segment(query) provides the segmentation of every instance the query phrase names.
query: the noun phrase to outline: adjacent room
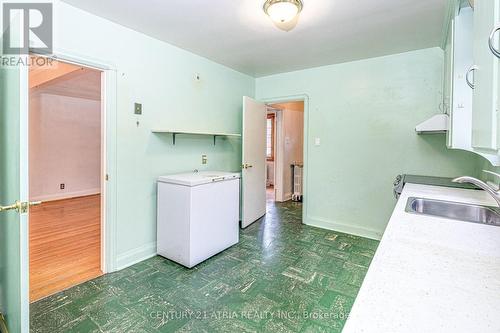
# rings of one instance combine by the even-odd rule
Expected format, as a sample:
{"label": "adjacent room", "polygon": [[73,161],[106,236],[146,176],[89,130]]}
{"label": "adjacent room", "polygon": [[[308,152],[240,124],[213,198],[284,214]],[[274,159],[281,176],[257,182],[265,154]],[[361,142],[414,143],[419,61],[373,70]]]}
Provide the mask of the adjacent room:
{"label": "adjacent room", "polygon": [[36,66],[38,59],[34,59],[35,66],[30,67],[29,76],[29,193],[30,201],[40,201],[44,204],[31,208],[29,230],[30,300],[34,301],[97,277],[101,275],[101,145],[102,138],[101,119],[101,72],[96,70],[67,63],[55,61],[48,66]]}
{"label": "adjacent room", "polygon": [[0,333],[208,332],[345,333],[500,333],[500,90],[500,0],[187,0],[150,1],[46,0],[26,2],[4,0],[0,8],[0,194]]}
{"label": "adjacent room", "polygon": [[289,102],[268,104],[267,110],[266,139],[266,194],[268,202],[285,202],[291,200],[298,202],[302,202],[303,198],[303,189],[304,149],[303,145],[304,139],[304,101],[293,101]]}

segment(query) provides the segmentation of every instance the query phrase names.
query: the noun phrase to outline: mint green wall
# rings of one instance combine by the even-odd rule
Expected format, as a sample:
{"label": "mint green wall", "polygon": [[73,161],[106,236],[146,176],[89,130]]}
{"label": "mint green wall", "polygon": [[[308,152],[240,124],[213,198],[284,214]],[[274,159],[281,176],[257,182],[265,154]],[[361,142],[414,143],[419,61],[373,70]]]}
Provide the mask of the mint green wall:
{"label": "mint green wall", "polygon": [[[156,179],[159,175],[198,169],[239,170],[241,141],[219,139],[214,147],[211,137],[191,137],[179,136],[174,147],[170,135],[155,135],[150,132],[152,128],[167,128],[193,130],[208,130],[241,134],[242,95],[254,96],[255,79],[193,54],[62,3],[56,2],[55,48],[64,52],[109,63],[117,69],[117,173],[111,175],[111,181],[117,181],[117,226],[116,243],[117,267],[122,267],[156,252]],[[133,110],[133,102],[143,103],[143,116],[134,116]],[[207,154],[209,163],[205,166],[201,165],[201,154]],[[201,74],[201,83],[194,82],[195,73]]]}
{"label": "mint green wall", "polygon": [[500,174],[500,167],[496,167],[491,164],[488,160],[479,156],[476,165],[476,170],[477,176],[481,179],[485,181],[490,181],[498,184],[500,181],[497,177],[490,175],[487,174],[482,172],[483,170],[487,170],[495,172]]}
{"label": "mint green wall", "polygon": [[[210,137],[178,137],[177,146],[172,146],[170,136],[152,135],[151,128],[167,128],[240,132],[242,95],[255,96],[255,88],[259,99],[305,94],[310,96],[308,127],[309,143],[307,205],[306,223],[377,238],[384,229],[394,205],[391,183],[396,175],[402,172],[453,176],[477,172],[477,159],[473,154],[445,150],[445,136],[416,136],[413,130],[414,125],[437,112],[440,97],[443,54],[438,48],[312,69],[255,79],[188,52],[56,1],[55,48],[59,51],[111,64],[117,71],[117,146],[116,150],[117,172],[110,179],[117,182],[117,221],[116,250],[117,268],[155,253],[156,192],[155,179],[162,174],[198,169],[239,170],[241,144],[239,140],[219,140],[214,147]],[[134,101],[143,104],[143,116],[135,116],[132,109]],[[209,164],[201,166],[201,154],[208,154]],[[323,141],[320,147],[313,146],[315,136]],[[195,72],[203,78],[199,84],[194,81]]]}
{"label": "mint green wall", "polygon": [[[446,150],[445,135],[417,136],[414,130],[415,125],[438,112],[441,95],[443,60],[443,52],[439,47],[412,52],[258,78],[256,82],[256,95],[258,99],[267,99],[304,94],[309,95],[308,132],[307,184],[306,195],[307,212],[305,223],[375,238],[380,237],[396,203],[392,193],[392,183],[397,174],[406,173],[443,176],[454,176],[466,174],[476,174],[477,157],[472,153]],[[321,146],[314,146],[314,140],[321,137]]]}

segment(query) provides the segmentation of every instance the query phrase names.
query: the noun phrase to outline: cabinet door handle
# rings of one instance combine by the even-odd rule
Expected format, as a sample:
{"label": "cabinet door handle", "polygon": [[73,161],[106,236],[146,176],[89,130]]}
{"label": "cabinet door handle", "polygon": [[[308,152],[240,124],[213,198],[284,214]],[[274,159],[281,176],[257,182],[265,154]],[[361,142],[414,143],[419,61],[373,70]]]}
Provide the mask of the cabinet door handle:
{"label": "cabinet door handle", "polygon": [[492,53],[498,58],[500,58],[500,52],[499,50],[495,48],[494,38],[496,34],[500,29],[500,23],[498,23],[493,29],[489,37],[489,47]]}
{"label": "cabinet door handle", "polygon": [[475,64],[468,69],[468,70],[465,77],[467,83],[471,89],[473,89],[475,88],[475,84],[470,80],[470,74],[474,71],[478,69],[478,68]]}

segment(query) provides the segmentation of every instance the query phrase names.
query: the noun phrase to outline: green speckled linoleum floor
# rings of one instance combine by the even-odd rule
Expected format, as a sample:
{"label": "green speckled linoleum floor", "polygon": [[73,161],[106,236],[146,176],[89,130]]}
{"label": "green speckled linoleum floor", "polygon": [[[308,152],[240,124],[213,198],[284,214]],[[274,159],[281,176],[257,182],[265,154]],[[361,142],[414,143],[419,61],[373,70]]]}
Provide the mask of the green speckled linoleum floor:
{"label": "green speckled linoleum floor", "polygon": [[120,271],[103,276],[31,304],[31,332],[232,332],[340,332],[344,324],[377,246],[378,242],[362,238],[307,226],[301,224],[301,204],[292,202],[268,204],[268,213],[265,218],[240,232],[240,243],[190,270],[160,257],[155,257]]}

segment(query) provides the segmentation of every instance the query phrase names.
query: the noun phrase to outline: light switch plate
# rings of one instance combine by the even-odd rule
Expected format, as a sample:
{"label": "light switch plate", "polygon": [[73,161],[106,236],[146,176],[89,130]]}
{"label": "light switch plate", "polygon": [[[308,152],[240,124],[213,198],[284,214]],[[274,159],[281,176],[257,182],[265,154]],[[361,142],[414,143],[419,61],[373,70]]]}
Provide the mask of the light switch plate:
{"label": "light switch plate", "polygon": [[134,114],[139,115],[143,114],[142,113],[142,104],[140,103],[134,103]]}

